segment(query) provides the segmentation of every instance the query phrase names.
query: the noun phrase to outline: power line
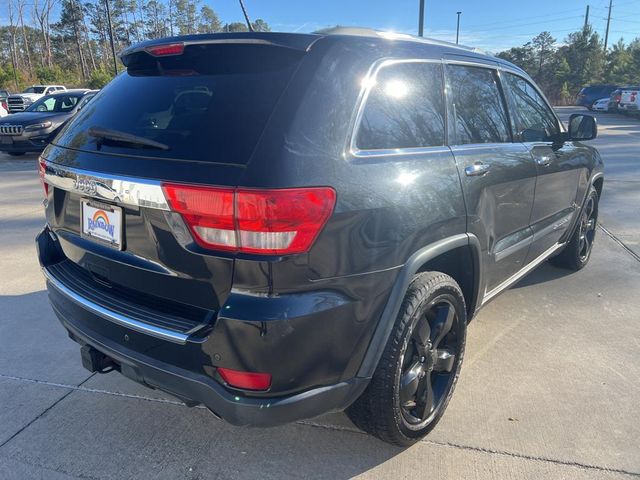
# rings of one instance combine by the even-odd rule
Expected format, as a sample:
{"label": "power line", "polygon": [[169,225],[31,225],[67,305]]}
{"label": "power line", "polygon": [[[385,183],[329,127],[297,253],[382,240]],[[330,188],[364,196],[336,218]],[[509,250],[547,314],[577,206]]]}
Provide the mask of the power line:
{"label": "power line", "polygon": [[[527,19],[533,19],[544,18],[555,17],[559,14],[567,13],[582,12],[583,10],[581,6],[580,8],[561,11],[556,12],[552,14],[544,14],[532,16],[528,16]],[[508,20],[502,20],[491,22],[479,24],[474,24],[468,26],[472,27],[482,26],[489,25],[493,25],[505,23],[511,23],[515,20],[510,19]],[[523,21],[526,19],[523,19],[515,21]],[[602,8],[600,7],[592,7],[590,8]],[[583,15],[578,15],[581,17]]]}
{"label": "power line", "polygon": [[[575,15],[573,16],[565,17],[548,20],[543,20],[535,22],[516,23],[510,22],[510,25],[505,26],[501,26],[498,28],[502,29],[517,28],[529,26],[529,25],[544,24],[555,22],[561,22],[567,20],[578,19],[582,19],[584,15]],[[467,28],[481,28],[487,26],[491,26],[491,24],[475,24],[477,25],[467,26]],[[516,20],[516,22],[521,22],[524,20]]]}

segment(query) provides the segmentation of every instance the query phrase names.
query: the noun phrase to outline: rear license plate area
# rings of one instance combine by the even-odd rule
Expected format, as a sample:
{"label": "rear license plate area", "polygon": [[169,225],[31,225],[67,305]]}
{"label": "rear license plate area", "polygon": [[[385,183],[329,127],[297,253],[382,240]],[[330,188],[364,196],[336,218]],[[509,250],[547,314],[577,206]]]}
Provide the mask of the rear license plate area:
{"label": "rear license plate area", "polygon": [[122,242],[123,208],[91,200],[82,199],[81,202],[81,231],[82,237],[90,239],[117,249],[122,250]]}

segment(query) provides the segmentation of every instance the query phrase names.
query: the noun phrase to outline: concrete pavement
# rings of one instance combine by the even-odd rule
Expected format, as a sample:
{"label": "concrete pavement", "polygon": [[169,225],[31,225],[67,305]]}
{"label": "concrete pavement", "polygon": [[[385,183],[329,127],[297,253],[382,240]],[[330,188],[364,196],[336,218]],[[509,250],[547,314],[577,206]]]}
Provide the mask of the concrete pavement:
{"label": "concrete pavement", "polygon": [[[640,478],[640,262],[631,253],[640,254],[640,121],[599,113],[600,137],[595,141],[606,163],[605,192],[601,203],[600,220],[611,236],[599,232],[590,265],[574,275],[546,264],[486,307],[469,327],[467,353],[458,387],[444,419],[427,439],[408,449],[394,448],[358,432],[342,413],[269,430],[238,429],[216,420],[203,408],[189,409],[168,395],[142,387],[115,373],[93,376],[80,367],[79,347],[68,339],[49,308],[32,241],[43,220],[35,157],[18,160],[0,154],[0,479],[141,478],[417,478],[618,479]],[[559,109],[564,118],[576,110]]]}

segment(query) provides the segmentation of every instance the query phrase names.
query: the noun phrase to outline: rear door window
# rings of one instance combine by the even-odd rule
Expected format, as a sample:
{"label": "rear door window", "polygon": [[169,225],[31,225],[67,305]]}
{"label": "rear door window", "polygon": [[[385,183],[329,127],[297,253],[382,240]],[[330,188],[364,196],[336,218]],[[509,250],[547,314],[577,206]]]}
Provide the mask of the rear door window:
{"label": "rear door window", "polygon": [[[301,59],[303,52],[291,49],[252,44],[210,45],[187,45],[182,55],[155,57],[143,52],[133,54],[128,60],[128,69],[110,83],[70,122],[69,126],[58,139],[58,144],[63,146],[73,144],[75,148],[136,155],[210,162],[246,164],[269,118]],[[152,140],[168,146],[167,150],[144,148],[139,145],[131,145],[97,142],[90,134],[91,127],[118,131]]]}
{"label": "rear door window", "polygon": [[441,146],[445,144],[444,109],[444,101],[442,68],[440,64],[420,62],[402,62],[385,66],[379,70],[363,110],[356,136],[356,147],[361,150],[373,150]]}
{"label": "rear door window", "polygon": [[447,74],[452,100],[455,125],[455,144],[501,143],[511,141],[506,110],[498,84],[496,71],[488,68],[467,66],[451,64],[447,66]]}
{"label": "rear door window", "polygon": [[521,77],[506,72],[503,76],[505,88],[513,106],[512,113],[513,130],[516,141],[524,142],[549,141],[560,132],[557,119],[544,99],[530,83]]}

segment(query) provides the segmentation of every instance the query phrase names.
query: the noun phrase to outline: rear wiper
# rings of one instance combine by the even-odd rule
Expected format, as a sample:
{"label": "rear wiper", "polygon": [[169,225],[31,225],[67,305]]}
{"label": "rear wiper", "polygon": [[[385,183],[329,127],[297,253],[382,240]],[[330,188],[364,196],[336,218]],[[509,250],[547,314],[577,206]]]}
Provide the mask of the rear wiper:
{"label": "rear wiper", "polygon": [[103,142],[100,140],[106,140],[112,142],[124,143],[163,150],[167,150],[171,149],[168,145],[149,139],[124,132],[100,127],[91,127],[87,130],[89,135],[98,139],[98,150]]}

